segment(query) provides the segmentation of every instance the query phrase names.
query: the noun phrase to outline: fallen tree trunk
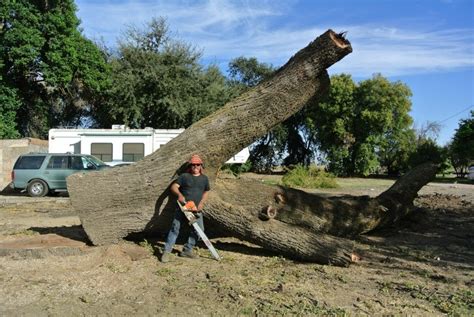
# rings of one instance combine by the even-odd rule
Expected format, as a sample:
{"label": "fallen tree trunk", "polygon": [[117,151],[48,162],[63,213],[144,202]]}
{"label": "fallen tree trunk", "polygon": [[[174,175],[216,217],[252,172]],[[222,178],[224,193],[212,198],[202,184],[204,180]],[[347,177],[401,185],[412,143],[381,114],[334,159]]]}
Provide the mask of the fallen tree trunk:
{"label": "fallen tree trunk", "polygon": [[[299,228],[304,228],[314,233],[325,233],[340,237],[352,237],[395,223],[413,210],[413,201],[416,197],[419,190],[435,177],[438,166],[433,163],[425,163],[415,168],[401,178],[390,188],[377,197],[371,198],[367,196],[343,196],[325,197],[299,190],[277,186],[272,188],[255,182],[240,180],[238,185],[234,185],[232,191],[226,191],[226,199],[236,201],[252,196],[251,192],[259,193],[258,197],[266,196],[266,200],[258,201],[254,197],[252,204],[261,207],[260,219],[269,221],[274,220],[295,226]],[[266,214],[271,213],[271,218]],[[251,208],[250,204],[247,208]]]}
{"label": "fallen tree trunk", "polygon": [[[207,172],[213,187],[205,215],[230,234],[253,242],[292,258],[344,266],[352,262],[352,243],[348,240],[323,233],[342,233],[329,227],[325,229],[303,223],[295,224],[280,217],[266,221],[261,219],[262,209],[273,212],[269,207],[276,199],[281,206],[283,198],[291,196],[289,190],[279,196],[269,193],[276,189],[267,187],[249,192],[250,184],[238,183],[231,191],[227,181],[214,181],[219,168],[226,160],[264,134],[274,126],[297,112],[306,104],[323,95],[328,90],[329,80],[326,69],[352,51],[349,41],[329,30],[291,58],[288,63],[276,72],[275,76],[193,125],[180,135],[151,155],[131,166],[99,172],[71,175],[67,181],[72,204],[78,213],[85,231],[94,244],[114,243],[132,233],[151,230],[165,232],[169,229],[169,211],[175,208],[174,198],[169,199],[169,185],[183,167],[186,159],[197,152],[205,159]],[[336,219],[331,225],[337,224],[339,215],[327,212],[325,217]],[[356,199],[346,203],[348,210],[357,205]],[[383,203],[393,202],[392,196],[387,196]],[[379,208],[376,201],[372,201],[373,209]],[[329,203],[321,201],[322,210]],[[340,235],[359,231],[352,229]],[[349,222],[346,227],[351,227]]]}
{"label": "fallen tree trunk", "polygon": [[319,232],[303,226],[298,226],[273,219],[262,219],[261,212],[265,210],[275,202],[274,197],[276,187],[265,185],[257,181],[234,180],[225,180],[219,179],[215,184],[215,188],[211,192],[209,202],[206,207],[205,214],[219,231],[225,233],[230,233],[234,236],[261,246],[278,254],[299,260],[341,266],[347,266],[352,262],[353,252],[353,242],[349,240]]}

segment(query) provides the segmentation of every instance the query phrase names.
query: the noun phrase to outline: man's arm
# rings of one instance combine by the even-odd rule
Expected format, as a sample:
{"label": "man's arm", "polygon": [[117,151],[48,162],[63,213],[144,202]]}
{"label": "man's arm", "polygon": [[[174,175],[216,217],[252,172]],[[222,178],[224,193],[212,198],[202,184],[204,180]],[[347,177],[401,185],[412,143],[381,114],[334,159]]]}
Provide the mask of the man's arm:
{"label": "man's arm", "polygon": [[199,210],[197,211],[202,211],[203,208],[206,201],[207,201],[208,197],[209,191],[205,191],[202,196],[202,198],[197,208]]}
{"label": "man's arm", "polygon": [[185,202],[185,198],[179,190],[180,186],[179,184],[175,182],[175,183],[172,184],[170,189],[172,193],[176,195],[178,197],[178,201],[181,203],[183,203]]}

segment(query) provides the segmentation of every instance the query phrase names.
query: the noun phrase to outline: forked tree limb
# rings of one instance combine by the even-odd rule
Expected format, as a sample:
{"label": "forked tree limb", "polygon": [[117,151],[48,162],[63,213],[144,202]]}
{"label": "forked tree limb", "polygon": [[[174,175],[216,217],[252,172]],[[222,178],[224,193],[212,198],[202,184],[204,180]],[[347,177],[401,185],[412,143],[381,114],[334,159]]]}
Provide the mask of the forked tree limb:
{"label": "forked tree limb", "polygon": [[[419,190],[435,177],[438,166],[433,163],[425,163],[415,168],[399,179],[388,190],[373,198],[366,196],[344,196],[324,197],[320,195],[308,193],[300,190],[282,187],[269,188],[263,184],[249,181],[240,181],[240,186],[234,186],[232,196],[228,190],[227,195],[231,198],[237,195],[244,197],[253,197],[249,192],[257,192],[261,194],[257,197],[266,196],[266,200],[257,201],[254,196],[253,205],[261,205],[266,211],[270,205],[276,212],[275,220],[305,229],[315,233],[325,233],[340,237],[352,237],[395,223],[413,210],[413,202]],[[246,207],[250,209],[251,205]]]}

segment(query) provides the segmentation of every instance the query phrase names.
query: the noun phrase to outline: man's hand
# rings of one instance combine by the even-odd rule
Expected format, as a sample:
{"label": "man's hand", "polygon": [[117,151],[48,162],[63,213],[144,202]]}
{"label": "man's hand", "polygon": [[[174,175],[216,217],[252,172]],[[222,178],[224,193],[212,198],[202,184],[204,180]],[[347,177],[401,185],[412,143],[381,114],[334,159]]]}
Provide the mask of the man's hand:
{"label": "man's hand", "polygon": [[203,194],[202,198],[197,208],[198,212],[201,212],[203,210],[206,200],[207,202],[209,191],[205,191]]}

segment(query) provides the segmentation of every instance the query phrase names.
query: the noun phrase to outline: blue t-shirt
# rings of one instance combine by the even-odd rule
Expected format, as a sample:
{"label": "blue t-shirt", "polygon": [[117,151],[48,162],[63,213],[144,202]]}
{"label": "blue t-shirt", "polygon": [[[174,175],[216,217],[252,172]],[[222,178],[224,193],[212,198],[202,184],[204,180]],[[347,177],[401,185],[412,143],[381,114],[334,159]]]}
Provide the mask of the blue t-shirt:
{"label": "blue t-shirt", "polygon": [[182,173],[175,182],[180,185],[179,189],[187,201],[193,201],[198,206],[202,198],[204,192],[209,191],[210,189],[209,181],[207,176],[201,174],[197,176],[193,176],[192,174],[188,173]]}

